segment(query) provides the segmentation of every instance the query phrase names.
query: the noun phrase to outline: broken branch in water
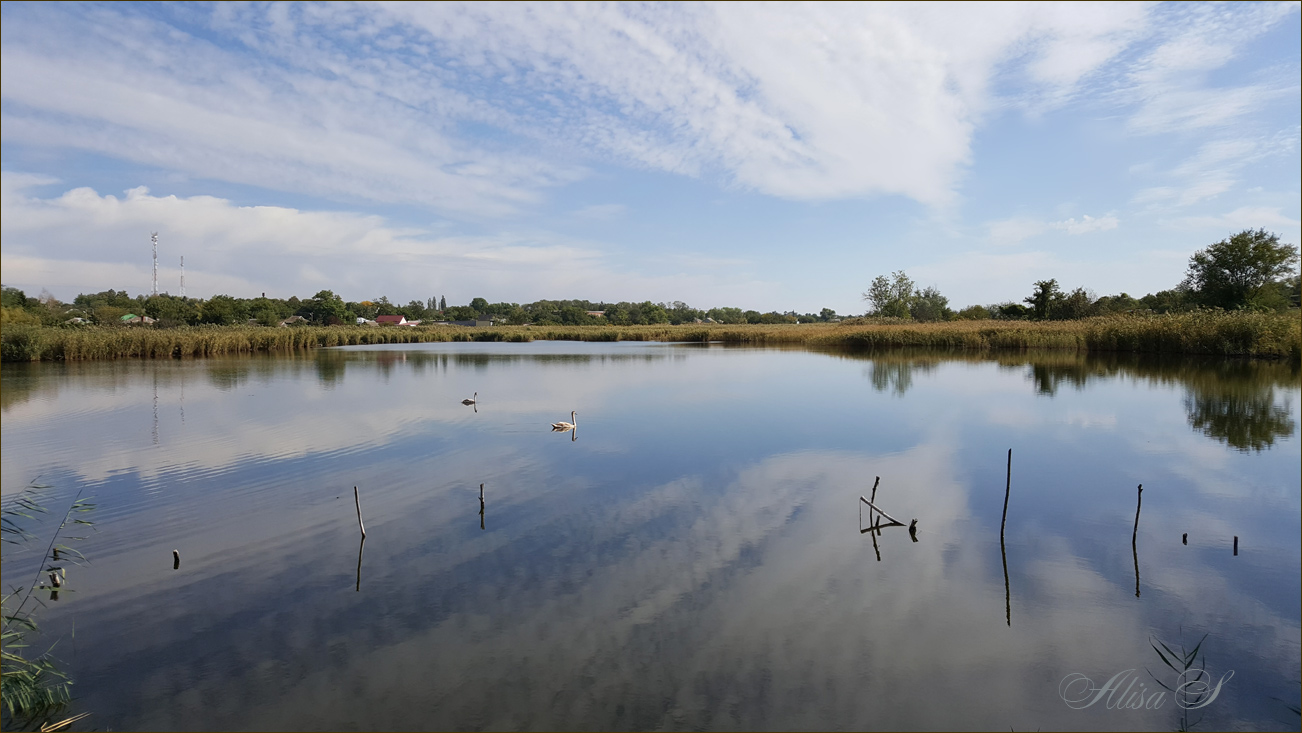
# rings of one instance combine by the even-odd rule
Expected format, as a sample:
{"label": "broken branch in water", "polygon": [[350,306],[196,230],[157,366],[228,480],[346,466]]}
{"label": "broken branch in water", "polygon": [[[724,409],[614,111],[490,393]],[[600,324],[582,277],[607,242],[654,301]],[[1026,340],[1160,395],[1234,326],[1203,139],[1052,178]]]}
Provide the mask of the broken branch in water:
{"label": "broken branch in water", "polygon": [[867,504],[870,508],[890,521],[895,525],[906,526],[906,524],[896,519],[879,508],[866,498],[862,496],[860,498],[862,503]]}

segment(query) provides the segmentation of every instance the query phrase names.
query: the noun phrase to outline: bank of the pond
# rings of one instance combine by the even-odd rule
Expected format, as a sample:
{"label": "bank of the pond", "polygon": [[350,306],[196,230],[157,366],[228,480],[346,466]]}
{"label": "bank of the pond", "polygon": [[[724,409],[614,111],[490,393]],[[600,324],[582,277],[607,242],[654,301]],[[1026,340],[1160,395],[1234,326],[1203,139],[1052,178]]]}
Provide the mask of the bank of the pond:
{"label": "bank of the pond", "polygon": [[1061,349],[1075,351],[1104,351],[1245,356],[1299,360],[1302,355],[1302,322],[1296,313],[1201,312],[1181,314],[1101,317],[1072,322],[967,321],[938,323],[889,324],[854,321],[834,324],[766,325],[695,324],[642,326],[598,326],[398,327],[348,326],[310,327],[208,326],[161,329],[142,327],[45,327],[6,325],[0,335],[0,357],[4,362],[105,360],[123,358],[182,358],[353,345],[464,341],[523,342],[538,340],[714,342],[759,345],[800,345],[818,348],[885,349],[915,347],[961,350]]}

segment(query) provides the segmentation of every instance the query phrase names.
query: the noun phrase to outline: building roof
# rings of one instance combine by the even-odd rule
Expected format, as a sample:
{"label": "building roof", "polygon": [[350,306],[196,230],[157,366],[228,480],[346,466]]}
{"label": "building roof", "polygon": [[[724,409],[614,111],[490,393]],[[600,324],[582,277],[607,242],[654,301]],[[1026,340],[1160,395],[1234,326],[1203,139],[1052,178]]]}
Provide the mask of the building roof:
{"label": "building roof", "polygon": [[375,318],[376,323],[401,323],[405,322],[405,316],[399,315],[380,315]]}

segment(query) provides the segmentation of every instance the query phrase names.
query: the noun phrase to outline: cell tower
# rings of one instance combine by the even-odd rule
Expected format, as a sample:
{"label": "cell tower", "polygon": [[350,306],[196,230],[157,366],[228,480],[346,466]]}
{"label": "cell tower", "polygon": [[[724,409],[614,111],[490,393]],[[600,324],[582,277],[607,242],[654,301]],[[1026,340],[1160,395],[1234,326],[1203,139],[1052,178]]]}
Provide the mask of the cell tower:
{"label": "cell tower", "polygon": [[157,249],[158,243],[158,232],[151,232],[151,240],[153,248],[153,267],[152,290],[152,296],[158,296],[158,253]]}
{"label": "cell tower", "polygon": [[184,265],[184,258],[185,257],[181,256],[180,261],[180,291],[179,295],[183,298],[185,297],[185,288]]}

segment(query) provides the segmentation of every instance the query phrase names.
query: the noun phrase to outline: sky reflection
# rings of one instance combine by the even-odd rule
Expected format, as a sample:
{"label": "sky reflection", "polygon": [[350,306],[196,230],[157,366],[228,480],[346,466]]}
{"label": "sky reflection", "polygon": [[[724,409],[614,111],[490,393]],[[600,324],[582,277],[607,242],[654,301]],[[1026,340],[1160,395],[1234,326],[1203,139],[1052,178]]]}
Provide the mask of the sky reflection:
{"label": "sky reflection", "polygon": [[[1241,368],[1122,359],[1005,363],[901,354],[874,357],[646,344],[470,344],[324,352],[311,358],[219,360],[4,370],[4,495],[39,473],[57,498],[81,488],[96,496],[98,531],[84,548],[94,565],[77,571],[70,600],[52,604],[43,623],[51,635],[77,628],[69,665],[99,726],[125,728],[1021,728],[1164,729],[1176,726],[1175,712],[1067,708],[1057,683],[1073,671],[1104,679],[1122,670],[1160,667],[1149,638],[1193,644],[1204,634],[1213,672],[1236,671],[1204,727],[1296,727],[1296,678],[1299,661],[1299,475],[1295,373],[1280,364]],[[899,519],[919,518],[918,543],[899,527],[878,538],[881,562],[855,522],[875,476],[882,476],[876,502]],[[1007,448],[1014,447],[1007,538],[1008,610],[999,535]],[[1250,426],[1209,432],[1187,403],[1220,395],[1215,414]],[[1131,539],[1137,483],[1146,486],[1136,543],[1142,594],[1136,599]],[[359,486],[368,535],[360,568],[352,486]],[[548,430],[573,409],[580,413],[577,440]],[[158,443],[152,442],[154,389],[158,389]],[[6,578],[26,560],[7,552]],[[459,402],[478,391],[477,411]],[[482,530],[478,490],[486,484]]]}

